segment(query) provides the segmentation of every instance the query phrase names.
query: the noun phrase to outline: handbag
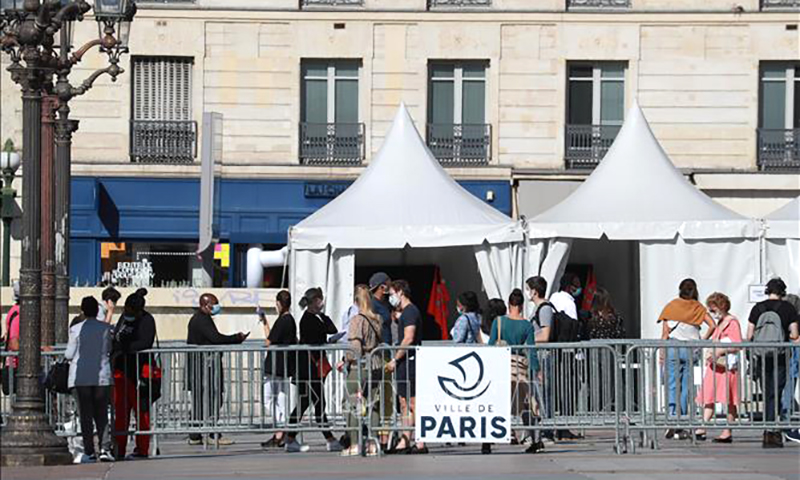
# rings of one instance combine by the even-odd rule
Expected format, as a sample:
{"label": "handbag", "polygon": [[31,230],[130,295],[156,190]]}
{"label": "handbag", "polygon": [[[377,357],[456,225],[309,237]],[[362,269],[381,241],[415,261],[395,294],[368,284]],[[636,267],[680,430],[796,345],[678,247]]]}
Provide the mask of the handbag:
{"label": "handbag", "polygon": [[[529,363],[527,355],[524,354],[514,353],[512,349],[511,360],[511,382],[526,383],[529,381]],[[502,328],[504,317],[498,317],[498,333],[496,345],[501,346],[509,346],[508,342],[502,338]]]}
{"label": "handbag", "polygon": [[[736,353],[728,353],[728,354],[720,356],[716,358],[715,363],[716,367],[721,370],[734,371],[738,370],[739,362],[739,355]],[[732,343],[732,339],[725,337],[720,339],[720,343]]]}
{"label": "handbag", "polygon": [[45,380],[45,387],[46,389],[56,393],[65,394],[69,393],[69,389],[68,384],[70,364],[67,360],[62,359],[52,365],[52,366],[47,373]]}
{"label": "handbag", "polygon": [[314,365],[315,370],[319,378],[325,380],[332,370],[332,367],[327,357],[324,353],[320,353],[320,356],[317,358],[311,357],[312,362]]}

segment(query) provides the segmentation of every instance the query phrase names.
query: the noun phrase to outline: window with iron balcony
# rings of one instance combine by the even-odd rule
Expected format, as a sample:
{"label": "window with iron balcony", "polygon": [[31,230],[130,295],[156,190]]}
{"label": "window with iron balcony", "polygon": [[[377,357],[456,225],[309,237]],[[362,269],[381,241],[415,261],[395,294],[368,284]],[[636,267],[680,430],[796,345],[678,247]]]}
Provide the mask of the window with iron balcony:
{"label": "window with iron balcony", "polygon": [[428,9],[443,8],[458,8],[481,7],[488,7],[492,5],[492,0],[428,0]]}
{"label": "window with iron balcony", "polygon": [[150,57],[132,57],[132,103],[130,127],[130,160],[136,163],[192,163],[196,157],[197,149],[197,123],[192,120],[192,79],[193,57],[172,57],[150,56]]}
{"label": "window with iron balcony", "polygon": [[762,62],[760,73],[759,127],[757,133],[757,166],[760,171],[783,171],[800,172],[800,62]]}
{"label": "window with iron balcony", "polygon": [[627,9],[631,7],[631,0],[566,0],[566,6],[567,10],[594,9]]}
{"label": "window with iron balcony", "polygon": [[783,10],[787,11],[796,10],[800,10],[800,0],[761,0],[761,9],[767,11],[778,11]]}
{"label": "window with iron balcony", "polygon": [[307,165],[331,165],[350,166],[359,165],[363,162],[365,150],[364,141],[364,124],[359,121],[359,73],[361,65],[361,60],[303,60],[301,65],[302,75],[301,96],[301,119],[299,137],[299,154],[301,163]]}
{"label": "window with iron balcony", "polygon": [[300,8],[311,7],[327,7],[350,6],[361,6],[364,4],[364,0],[300,0]]}

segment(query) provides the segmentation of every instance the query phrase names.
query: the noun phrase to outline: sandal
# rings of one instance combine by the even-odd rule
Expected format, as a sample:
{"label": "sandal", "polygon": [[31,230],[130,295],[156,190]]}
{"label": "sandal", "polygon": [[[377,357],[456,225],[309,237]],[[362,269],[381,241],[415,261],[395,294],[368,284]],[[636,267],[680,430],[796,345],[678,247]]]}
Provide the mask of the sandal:
{"label": "sandal", "polygon": [[539,442],[532,442],[530,446],[525,450],[525,453],[530,454],[535,454],[545,449],[545,444],[541,441],[537,441]]}
{"label": "sandal", "polygon": [[[407,435],[402,435],[395,440],[390,448],[385,452],[387,455],[398,454],[403,454],[407,453],[410,449],[410,441]],[[398,448],[398,444],[402,441],[404,442],[404,448]]]}
{"label": "sandal", "polygon": [[732,437],[733,436],[729,436],[727,437],[718,437],[713,439],[713,443],[726,444],[730,444],[733,442]]}

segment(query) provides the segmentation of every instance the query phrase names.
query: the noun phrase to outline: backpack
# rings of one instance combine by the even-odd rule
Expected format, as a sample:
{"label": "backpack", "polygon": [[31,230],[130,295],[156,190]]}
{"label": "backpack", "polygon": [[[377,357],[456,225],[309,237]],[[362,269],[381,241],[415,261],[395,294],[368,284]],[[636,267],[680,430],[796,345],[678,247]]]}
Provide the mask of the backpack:
{"label": "backpack", "polygon": [[549,341],[555,343],[566,343],[579,341],[580,337],[581,325],[579,321],[571,317],[564,312],[558,310],[549,302],[545,302],[538,306],[534,316],[534,320],[541,329],[539,318],[539,312],[542,307],[548,306],[554,311],[550,332]]}
{"label": "backpack", "polygon": [[776,343],[780,343],[787,342],[780,315],[776,311],[769,310],[761,313],[758,318],[754,332],[753,342]]}

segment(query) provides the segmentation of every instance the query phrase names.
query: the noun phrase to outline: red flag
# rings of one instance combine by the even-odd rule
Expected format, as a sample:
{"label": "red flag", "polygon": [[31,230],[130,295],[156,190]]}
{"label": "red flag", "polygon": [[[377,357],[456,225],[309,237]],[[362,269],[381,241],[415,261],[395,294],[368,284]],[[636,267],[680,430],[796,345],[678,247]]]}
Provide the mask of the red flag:
{"label": "red flag", "polygon": [[442,278],[438,265],[434,270],[434,275],[427,312],[431,315],[440,327],[442,340],[447,340],[449,337],[448,328],[448,316],[447,305],[450,299],[450,295]]}
{"label": "red flag", "polygon": [[590,267],[587,277],[586,285],[583,291],[583,300],[581,310],[586,311],[590,311],[597,286],[596,278],[593,271],[593,267]]}

